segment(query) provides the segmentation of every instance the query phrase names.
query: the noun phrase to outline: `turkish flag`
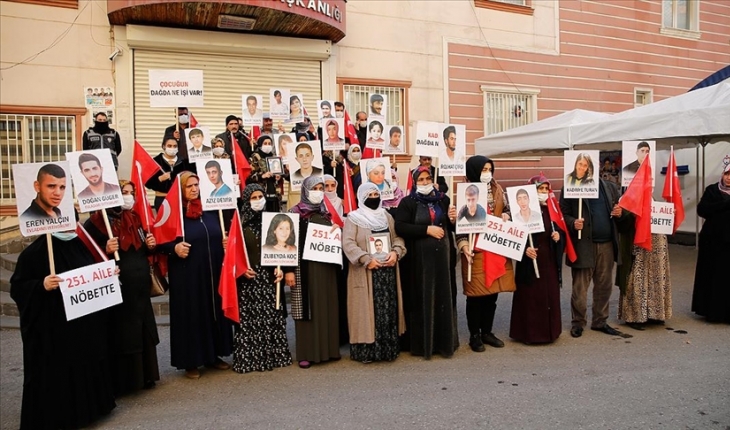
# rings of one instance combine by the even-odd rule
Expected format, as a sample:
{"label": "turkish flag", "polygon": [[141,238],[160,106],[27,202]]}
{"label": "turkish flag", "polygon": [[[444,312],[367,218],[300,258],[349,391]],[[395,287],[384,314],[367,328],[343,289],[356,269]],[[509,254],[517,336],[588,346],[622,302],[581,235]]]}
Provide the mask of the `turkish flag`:
{"label": "turkish flag", "polygon": [[324,203],[327,210],[331,215],[332,223],[342,228],[344,227],[344,222],[337,211],[333,205],[327,197],[324,198]]}
{"label": "turkish flag", "polygon": [[189,126],[192,128],[197,127],[199,123],[198,122],[195,118],[191,112],[189,115],[190,116],[189,121]]}
{"label": "turkish flag", "polygon": [[565,232],[566,242],[565,252],[571,262],[575,262],[577,258],[577,255],[573,246],[562,212],[559,206],[558,201],[554,193],[551,190],[547,203],[549,214],[551,221],[558,225],[558,227]]}
{"label": "turkish flag", "polygon": [[346,110],[344,113],[346,138],[347,136],[350,140],[350,144],[360,144],[358,139],[356,130],[354,126],[351,122],[351,119],[348,112]]}
{"label": "turkish flag", "polygon": [[151,227],[151,220],[154,220],[152,209],[147,198],[144,184],[152,177],[158,173],[162,172],[161,168],[135,139],[134,145],[133,160],[131,174],[131,181],[135,186],[136,192],[136,196],[133,210],[139,215],[144,231],[149,232]]}
{"label": "turkish flag", "polygon": [[652,193],[652,171],[650,158],[646,156],[635,176],[632,180],[627,189],[619,201],[619,206],[635,215],[636,220],[635,227],[636,231],[634,240],[634,244],[639,246],[649,251],[652,251],[651,236],[651,215]]}
{"label": "turkish flag", "polygon": [[242,276],[250,267],[249,261],[243,237],[238,211],[235,211],[231,222],[231,226],[226,250],[223,262],[221,275],[219,285],[219,293],[222,299],[222,309],[225,316],[230,320],[239,323],[240,321],[238,297],[236,281],[238,277]]}
{"label": "turkish flag", "polygon": [[161,168],[141,145],[135,140],[134,142],[133,159],[132,169],[138,169],[139,175],[133,175],[133,177],[141,177],[143,183],[146,183],[149,179],[162,170]]}
{"label": "turkish flag", "polygon": [[667,168],[662,196],[666,201],[674,204],[674,223],[673,232],[674,234],[685,218],[685,215],[679,180],[674,152],[672,147],[669,161]]}
{"label": "turkish flag", "polygon": [[76,233],[79,238],[91,253],[93,256],[96,263],[98,263],[109,260],[105,253],[101,250],[97,244],[80,222],[77,222]]}
{"label": "turkish flag", "polygon": [[[487,288],[491,286],[493,282],[506,273],[506,268],[507,260],[504,256],[487,251],[482,251],[483,257],[483,269],[485,276],[485,284]],[[491,213],[488,204],[486,207],[488,215]],[[475,246],[478,239],[479,235],[477,234],[475,241]]]}
{"label": "turkish flag", "polygon": [[238,143],[237,139],[231,135],[233,157],[236,169],[236,172],[239,176],[240,185],[242,195],[244,189],[246,186],[246,180],[250,175],[252,170],[250,165]]}
{"label": "turkish flag", "polygon": [[351,177],[351,172],[347,161],[343,159],[344,174],[344,178],[343,187],[344,191],[343,202],[343,213],[347,214],[357,209],[357,203]]}
{"label": "turkish flag", "polygon": [[171,188],[158,211],[153,228],[156,242],[161,244],[171,242],[184,235],[183,230],[182,207],[182,201],[181,188],[179,182],[179,175],[174,180]]}

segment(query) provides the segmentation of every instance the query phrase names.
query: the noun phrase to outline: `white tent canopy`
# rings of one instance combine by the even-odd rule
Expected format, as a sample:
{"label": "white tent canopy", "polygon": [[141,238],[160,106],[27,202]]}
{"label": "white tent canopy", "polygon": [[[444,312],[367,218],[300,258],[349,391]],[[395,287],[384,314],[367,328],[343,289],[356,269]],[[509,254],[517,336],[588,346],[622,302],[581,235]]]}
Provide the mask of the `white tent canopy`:
{"label": "white tent canopy", "polygon": [[506,156],[544,155],[570,149],[573,142],[571,138],[572,127],[582,124],[610,117],[610,114],[596,112],[576,109],[555,116],[496,134],[477,139],[475,143],[475,153],[490,157],[498,155]]}

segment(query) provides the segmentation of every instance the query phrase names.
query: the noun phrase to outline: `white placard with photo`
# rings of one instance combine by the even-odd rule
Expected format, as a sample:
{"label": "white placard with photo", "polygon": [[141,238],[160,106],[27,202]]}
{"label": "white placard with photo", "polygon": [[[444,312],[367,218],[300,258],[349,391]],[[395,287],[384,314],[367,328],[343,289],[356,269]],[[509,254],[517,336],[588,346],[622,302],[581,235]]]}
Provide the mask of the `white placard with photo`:
{"label": "white placard with photo", "polygon": [[446,124],[441,132],[441,142],[439,146],[438,163],[438,173],[442,176],[465,176],[466,144],[466,131],[464,125]]}
{"label": "white placard with photo", "polygon": [[188,159],[191,163],[201,160],[208,160],[213,158],[213,155],[211,145],[211,134],[209,128],[206,126],[199,126],[192,128],[186,128],[184,131],[187,147]]}
{"label": "white placard with photo", "polygon": [[274,88],[269,89],[269,99],[270,97],[269,109],[270,115],[272,119],[281,120],[289,120],[289,109],[290,89]]}
{"label": "white placard with photo", "polygon": [[67,321],[75,319],[110,307],[122,303],[122,296],[118,276],[114,274],[115,270],[115,260],[109,260],[103,262],[83,267],[59,274],[63,280],[59,287],[62,295]]}
{"label": "white placard with photo", "polygon": [[656,142],[651,139],[646,141],[622,141],[622,156],[621,185],[625,187],[629,186],[632,180],[635,176],[642,161],[649,155],[652,168],[652,187],[655,186],[656,171],[659,170],[656,164]]}
{"label": "white placard with photo", "polygon": [[367,134],[365,147],[376,150],[382,150],[385,144],[385,140],[383,136],[384,124],[382,119],[373,118],[369,118],[367,122]]}
{"label": "white placard with photo", "polygon": [[340,228],[336,228],[333,232],[331,226],[322,225],[310,222],[307,229],[303,254],[301,259],[305,260],[342,265],[342,233]]}
{"label": "white placard with photo", "polygon": [[415,156],[438,157],[439,151],[440,133],[442,133],[445,124],[434,122],[418,121],[416,126]]}
{"label": "white placard with photo", "polygon": [[382,157],[378,158],[373,158],[362,160],[360,160],[360,172],[362,183],[370,182],[375,184],[381,192],[381,200],[390,200],[394,199],[394,186],[392,183],[392,179],[390,161],[387,157]]}
{"label": "white placard with photo", "polygon": [[99,113],[104,113],[107,115],[107,119],[109,126],[114,126],[114,95],[111,87],[99,86],[93,87],[84,87],[85,106],[88,114],[89,122],[92,126],[94,123],[94,116]]}
{"label": "white placard with photo", "polygon": [[457,210],[456,231],[457,234],[475,233],[487,232],[487,223],[486,219],[487,213],[487,208],[488,184],[484,183],[457,183],[456,206]]}
{"label": "white placard with photo", "polygon": [[513,259],[517,260],[521,260],[524,252],[529,233],[525,227],[519,224],[509,221],[505,221],[499,217],[487,215],[487,232],[479,234],[475,244],[475,248],[480,250],[487,251]]}
{"label": "white placard with photo", "polygon": [[537,188],[535,184],[530,184],[521,186],[507,187],[506,190],[511,213],[512,221],[525,227],[531,233],[539,233],[545,231],[540,205],[537,194]]}
{"label": "white placard with photo", "polygon": [[160,108],[164,107],[175,108],[182,106],[191,107],[204,107],[204,83],[202,70],[149,70],[149,83],[150,107],[155,108]]}
{"label": "white placard with photo", "polygon": [[26,237],[54,232],[73,230],[76,222],[74,213],[74,209],[71,174],[68,161],[56,161],[58,162],[14,164],[12,168],[17,210],[19,217],[18,223],[21,234]]}
{"label": "white placard with photo", "polygon": [[317,108],[319,123],[322,128],[324,128],[324,122],[328,119],[336,118],[334,104],[334,100],[317,100]]}
{"label": "white placard with photo", "polygon": [[201,202],[204,211],[218,210],[223,209],[233,209],[237,208],[235,191],[236,187],[232,171],[231,159],[216,159],[214,160],[199,160],[195,163],[199,178],[199,186]]}
{"label": "white placard with photo", "polygon": [[321,123],[323,138],[323,150],[328,151],[337,151],[345,149],[345,135],[344,118],[330,118],[328,119],[323,119]]}
{"label": "white placard with photo", "polygon": [[564,194],[565,198],[598,198],[599,188],[599,167],[597,164],[599,161],[599,151],[576,151],[566,150],[564,153]]}
{"label": "white placard with photo", "polygon": [[263,124],[263,95],[242,94],[242,118],[244,126],[257,126],[261,127]]}
{"label": "white placard with photo", "polygon": [[374,234],[369,238],[368,247],[369,252],[372,257],[373,258],[381,262],[387,261],[391,249],[390,238],[389,234],[381,233],[383,234]]}
{"label": "white placard with photo", "polygon": [[657,234],[672,235],[674,231],[674,204],[670,202],[660,202],[652,201],[651,228],[651,234]]}
{"label": "white placard with photo", "polygon": [[302,94],[290,94],[289,101],[289,115],[287,123],[296,123],[303,122],[304,118],[304,99]]}
{"label": "white placard with photo", "polygon": [[298,253],[299,251],[297,237],[299,230],[299,214],[291,213],[278,213],[264,212],[262,215],[262,232],[267,232],[261,236],[261,266],[298,266]]}
{"label": "white placard with photo", "polygon": [[369,101],[368,118],[379,118],[383,121],[387,116],[387,108],[388,110],[387,96],[382,94],[370,93],[368,99]]}
{"label": "white placard with photo", "polygon": [[395,125],[385,125],[384,134],[385,134],[385,138],[388,143],[384,145],[382,153],[385,155],[404,154],[406,153],[406,138],[403,126]]}
{"label": "white placard with photo", "polygon": [[276,142],[276,151],[277,155],[281,157],[284,164],[287,164],[289,159],[289,145],[294,142],[296,142],[296,135],[293,133],[285,133],[283,134],[279,134],[275,136]]}
{"label": "white placard with photo", "polygon": [[67,152],[66,157],[68,161],[75,192],[81,212],[88,212],[106,208],[118,207],[124,204],[118,178],[109,149],[98,149],[85,151]]}
{"label": "white placard with photo", "polygon": [[323,176],[323,167],[321,146],[319,141],[307,141],[305,142],[292,142],[288,144],[287,149],[288,156],[286,163],[290,173],[290,185],[292,190],[296,191],[300,190],[304,179],[310,176]]}

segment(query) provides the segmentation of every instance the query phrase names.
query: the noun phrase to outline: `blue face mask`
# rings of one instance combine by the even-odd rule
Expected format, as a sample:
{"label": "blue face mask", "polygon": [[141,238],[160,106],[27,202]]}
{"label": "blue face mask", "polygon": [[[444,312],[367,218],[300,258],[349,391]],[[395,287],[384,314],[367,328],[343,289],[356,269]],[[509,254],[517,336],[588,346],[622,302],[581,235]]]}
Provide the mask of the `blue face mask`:
{"label": "blue face mask", "polygon": [[64,241],[68,241],[72,240],[78,236],[75,232],[54,232],[53,234],[52,232],[52,236],[60,240]]}

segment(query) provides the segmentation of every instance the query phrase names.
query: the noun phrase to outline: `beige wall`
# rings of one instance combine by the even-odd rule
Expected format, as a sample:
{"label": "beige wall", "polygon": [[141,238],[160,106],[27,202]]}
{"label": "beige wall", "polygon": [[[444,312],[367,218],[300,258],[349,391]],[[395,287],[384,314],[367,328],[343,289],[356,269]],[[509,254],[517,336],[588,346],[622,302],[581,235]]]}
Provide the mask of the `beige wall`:
{"label": "beige wall", "polygon": [[[113,50],[105,1],[79,0],[79,9],[72,9],[2,1],[0,8],[0,66],[1,70],[0,91],[0,104],[64,107],[84,107],[83,86],[105,86],[114,87],[112,65],[108,58]],[[54,46],[49,48],[57,38],[61,40]],[[44,50],[48,49],[34,58],[28,58]],[[8,69],[16,63],[27,62]]]}

